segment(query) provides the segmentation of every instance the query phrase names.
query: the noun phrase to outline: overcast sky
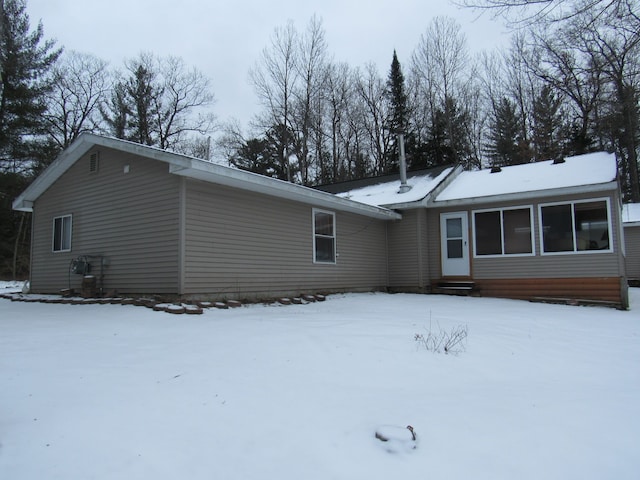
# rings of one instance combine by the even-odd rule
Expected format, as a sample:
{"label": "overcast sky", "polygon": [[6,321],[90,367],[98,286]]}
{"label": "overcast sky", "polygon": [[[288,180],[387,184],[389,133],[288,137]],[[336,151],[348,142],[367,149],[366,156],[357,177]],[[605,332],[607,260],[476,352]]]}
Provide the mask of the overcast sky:
{"label": "overcast sky", "polygon": [[247,74],[258,59],[262,49],[268,46],[274,29],[292,20],[298,31],[303,32],[314,13],[322,20],[329,52],[336,61],[346,61],[352,66],[362,66],[369,62],[375,63],[382,75],[387,76],[394,48],[404,69],[408,67],[411,54],[434,16],[451,16],[463,26],[471,51],[490,50],[505,40],[505,27],[485,14],[479,18],[476,12],[454,6],[446,0],[327,0],[311,2],[300,0],[240,0],[228,1],[212,0],[27,0],[27,9],[33,29],[41,19],[46,39],[54,39],[67,50],[74,50],[95,55],[109,62],[112,66],[121,67],[124,59],[135,57],[142,51],[149,51],[161,56],[181,56],[189,66],[195,66],[211,79],[216,99],[214,112],[222,122],[236,117],[244,126],[260,108]]}

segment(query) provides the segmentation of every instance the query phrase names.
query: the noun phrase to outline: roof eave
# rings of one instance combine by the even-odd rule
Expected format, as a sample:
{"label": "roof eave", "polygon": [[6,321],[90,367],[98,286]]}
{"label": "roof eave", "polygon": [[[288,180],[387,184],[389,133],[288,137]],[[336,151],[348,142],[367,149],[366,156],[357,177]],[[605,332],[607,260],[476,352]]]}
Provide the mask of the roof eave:
{"label": "roof eave", "polygon": [[508,202],[569,195],[588,193],[593,193],[617,190],[618,186],[617,179],[609,182],[597,184],[541,190],[484,196],[459,199],[445,200],[440,201],[436,199],[428,206],[432,208],[437,208],[453,206],[462,206],[491,203],[500,202]]}
{"label": "roof eave", "polygon": [[57,157],[13,202],[12,206],[13,210],[31,212],[33,209],[33,205],[36,199],[45,191],[69,168],[73,165],[78,158],[91,148],[93,144],[90,138],[90,134],[83,134]]}
{"label": "roof eave", "polygon": [[87,133],[83,133],[44,171],[33,182],[13,203],[12,208],[19,211],[32,211],[35,200],[83,155],[94,146],[100,146],[149,158],[168,163],[171,173],[247,190],[255,191],[282,198],[300,201],[322,207],[333,208],[374,218],[388,220],[396,220],[402,218],[401,214],[385,208],[373,206],[337,197],[331,194],[246,171],[234,169],[179,154],[118,139]]}
{"label": "roof eave", "polygon": [[384,220],[396,220],[401,219],[402,215],[390,209],[373,206],[339,197],[331,194],[288,182],[283,181],[241,170],[231,169],[214,164],[203,163],[197,160],[170,165],[170,173],[186,177],[264,194],[284,199],[297,201],[325,208],[330,208]]}
{"label": "roof eave", "polygon": [[379,205],[383,207],[391,209],[404,210],[423,208],[427,207],[446,187],[452,183],[455,179],[463,170],[462,166],[458,165],[450,170],[434,188],[422,198],[415,201],[410,202],[387,204]]}

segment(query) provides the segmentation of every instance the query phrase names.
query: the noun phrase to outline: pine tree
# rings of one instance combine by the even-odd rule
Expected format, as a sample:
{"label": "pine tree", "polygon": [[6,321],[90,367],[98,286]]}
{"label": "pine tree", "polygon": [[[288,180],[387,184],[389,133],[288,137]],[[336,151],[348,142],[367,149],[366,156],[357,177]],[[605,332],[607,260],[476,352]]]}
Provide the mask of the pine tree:
{"label": "pine tree", "polygon": [[449,139],[447,133],[448,131],[447,126],[446,117],[442,109],[436,109],[434,113],[430,128],[428,130],[427,139],[425,143],[425,157],[426,161],[424,166],[431,167],[446,164],[452,156]]}
{"label": "pine tree", "polygon": [[271,177],[286,180],[287,176],[287,172],[282,170],[281,166],[277,161],[277,152],[271,147],[273,147],[266,138],[254,138],[243,142],[241,145],[230,158],[230,163],[241,169]]}
{"label": "pine tree", "polygon": [[465,130],[468,119],[466,112],[458,106],[456,101],[450,97],[446,97],[442,107],[435,110],[424,147],[427,166],[433,166],[455,164],[461,163],[470,156],[471,148]]}
{"label": "pine tree", "polygon": [[554,94],[549,86],[545,85],[538,96],[534,99],[533,112],[533,140],[535,160],[540,161],[554,159],[559,156],[562,150],[559,137],[559,133],[562,126],[560,112],[561,100]]}
{"label": "pine tree", "polygon": [[24,0],[0,0],[0,239],[0,276],[18,278],[25,278],[28,271],[29,253],[30,223],[25,213],[11,211],[11,200],[28,185],[32,175],[52,159],[56,153],[48,149],[49,145],[42,143],[41,135],[44,131],[43,113],[46,109],[45,95],[50,89],[49,71],[61,53],[61,49],[55,49],[53,41],[43,41],[43,28],[41,23],[35,30],[31,31]]}
{"label": "pine tree", "polygon": [[500,167],[524,163],[521,158],[520,131],[520,118],[516,110],[514,103],[504,96],[496,106],[489,136],[490,141],[487,147],[487,152],[491,160],[492,166]]}
{"label": "pine tree", "polygon": [[400,64],[397,57],[396,51],[394,49],[393,57],[389,74],[387,81],[387,94],[390,105],[390,118],[388,124],[388,128],[393,132],[400,132],[407,133],[408,121],[408,117],[407,96],[405,92],[405,81]]}
{"label": "pine tree", "polygon": [[155,74],[151,68],[142,62],[138,62],[134,67],[132,74],[125,84],[125,88],[130,103],[129,107],[131,114],[128,120],[128,126],[131,130],[130,139],[141,144],[148,145],[154,145],[157,133],[154,123],[155,116],[158,114],[157,101],[160,95],[154,79]]}
{"label": "pine tree", "polygon": [[119,139],[127,139],[127,132],[128,120],[131,113],[128,102],[126,88],[123,82],[117,82],[114,87],[111,93],[111,97],[99,108],[103,119],[107,125],[108,129],[108,133]]}
{"label": "pine tree", "polygon": [[39,151],[38,135],[43,133],[43,115],[46,109],[45,95],[51,88],[49,72],[61,52],[51,40],[43,41],[43,27],[40,22],[34,31],[30,31],[30,24],[24,0],[3,0],[0,18],[2,25],[0,32],[0,70],[1,74],[0,101],[0,162],[5,169],[20,171],[25,169],[27,165],[33,166],[33,160],[46,161]]}
{"label": "pine tree", "polygon": [[[387,82],[386,96],[389,106],[389,118],[387,122],[387,128],[394,136],[393,146],[389,151],[386,163],[388,172],[397,170],[399,152],[399,148],[397,144],[397,135],[401,133],[407,138],[411,135],[408,129],[408,115],[407,96],[405,92],[405,80],[395,49]],[[406,147],[411,145],[411,141],[405,144],[405,152],[409,158],[411,155],[411,151],[407,151]]]}

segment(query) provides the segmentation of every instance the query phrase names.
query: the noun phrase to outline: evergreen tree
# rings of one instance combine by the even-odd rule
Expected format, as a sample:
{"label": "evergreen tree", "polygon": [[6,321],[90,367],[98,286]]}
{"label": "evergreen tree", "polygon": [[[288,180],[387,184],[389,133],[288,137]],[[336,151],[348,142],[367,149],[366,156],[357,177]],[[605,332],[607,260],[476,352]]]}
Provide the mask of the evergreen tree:
{"label": "evergreen tree", "polygon": [[387,128],[392,134],[393,144],[388,153],[388,157],[385,163],[391,172],[397,170],[399,154],[399,147],[397,143],[397,135],[401,133],[405,136],[405,153],[407,157],[411,157],[411,141],[407,142],[407,138],[410,137],[408,117],[407,95],[405,91],[405,80],[395,49],[387,81],[386,97],[389,104],[389,118],[387,124]]}
{"label": "evergreen tree", "polygon": [[24,212],[17,212],[12,210],[12,201],[28,186],[30,178],[15,172],[0,172],[0,279],[24,279],[28,278],[29,267],[30,237],[31,224],[28,214]]}
{"label": "evergreen tree", "polygon": [[287,180],[287,172],[282,170],[281,166],[277,160],[277,153],[266,138],[254,138],[248,140],[242,144],[230,158],[230,163],[241,169],[267,176],[284,180]]}
{"label": "evergreen tree", "polygon": [[562,126],[560,112],[561,101],[552,91],[548,85],[545,85],[538,96],[534,99],[533,112],[533,140],[535,160],[540,161],[554,159],[560,155],[562,150],[560,139],[560,131]]}
{"label": "evergreen tree", "polygon": [[[262,137],[245,140],[239,138],[235,140],[229,156],[230,163],[241,169],[283,180],[291,181],[299,175],[299,168],[297,160],[299,148],[295,143],[295,137],[290,128],[285,128],[281,123],[269,129]],[[284,138],[285,144],[281,143]]]}
{"label": "evergreen tree", "polygon": [[2,24],[0,39],[0,70],[1,74],[0,101],[0,166],[8,170],[22,171],[34,165],[34,161],[48,161],[39,150],[38,135],[44,132],[43,115],[46,110],[46,101],[45,96],[51,87],[49,72],[61,52],[51,40],[43,41],[43,27],[40,22],[34,31],[30,31],[30,24],[24,0],[3,0],[0,18]]}
{"label": "evergreen tree", "polygon": [[130,102],[129,109],[132,112],[128,119],[128,126],[131,132],[129,139],[144,145],[154,145],[157,134],[158,133],[154,127],[154,121],[157,114],[158,114],[157,101],[161,94],[160,90],[155,83],[155,72],[141,61],[132,66],[132,74],[125,84],[125,89]]}
{"label": "evergreen tree", "polygon": [[459,108],[456,101],[450,97],[446,97],[442,107],[435,110],[424,147],[425,151],[424,155],[426,159],[425,166],[433,166],[455,164],[462,162],[470,156],[471,148],[465,131],[468,119],[467,113]]}
{"label": "evergreen tree", "polygon": [[516,105],[504,96],[496,106],[489,136],[490,141],[487,147],[487,152],[491,160],[492,165],[496,167],[514,165],[521,163],[526,163],[521,159],[520,130],[520,118],[517,112]]}
{"label": "evergreen tree", "polygon": [[114,86],[109,99],[104,104],[100,106],[100,110],[102,117],[106,124],[108,133],[116,138],[123,139],[127,139],[127,128],[131,111],[128,102],[127,93],[125,84],[121,82],[117,82]]}
{"label": "evergreen tree", "polygon": [[61,52],[52,41],[44,41],[42,23],[32,32],[24,0],[0,0],[0,240],[0,278],[26,278],[28,273],[30,224],[27,214],[10,210],[12,201],[29,183],[33,174],[50,161],[56,153],[48,149],[49,145],[43,143],[41,135],[44,131],[43,115],[46,109],[46,95],[51,86],[49,72]]}
{"label": "evergreen tree", "polygon": [[438,108],[434,113],[430,128],[428,130],[427,139],[425,143],[425,167],[431,167],[441,165],[448,163],[451,158],[453,153],[450,147],[446,118],[444,111]]}

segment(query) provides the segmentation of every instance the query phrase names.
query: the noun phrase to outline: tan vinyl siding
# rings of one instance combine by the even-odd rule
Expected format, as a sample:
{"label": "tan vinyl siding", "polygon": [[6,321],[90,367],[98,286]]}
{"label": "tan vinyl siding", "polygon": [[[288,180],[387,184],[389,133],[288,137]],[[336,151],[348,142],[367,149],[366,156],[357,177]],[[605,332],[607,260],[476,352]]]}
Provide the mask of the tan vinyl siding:
{"label": "tan vinyl siding", "polygon": [[[430,225],[439,226],[439,214],[449,211],[467,211],[469,216],[469,227],[471,274],[473,279],[554,278],[624,277],[624,271],[620,262],[621,254],[619,246],[619,215],[617,211],[619,207],[617,196],[613,193],[609,195],[603,193],[584,196],[575,195],[549,198],[542,200],[529,200],[507,203],[478,204],[472,207],[454,207],[446,209],[433,209],[428,213]],[[598,198],[609,198],[611,225],[610,237],[614,252],[604,253],[582,253],[541,255],[539,228],[539,205],[557,202]],[[535,256],[473,257],[473,242],[472,215],[474,210],[508,207],[533,206],[534,245]],[[439,228],[431,230],[429,254],[432,280],[440,279],[440,233]]]}
{"label": "tan vinyl siding", "polygon": [[312,206],[189,179],[186,183],[186,213],[184,294],[191,296],[254,298],[322,291],[368,290],[384,288],[387,283],[385,222],[352,214],[336,212],[336,264],[313,263],[313,247]]}
{"label": "tan vinyl siding", "polygon": [[428,245],[428,253],[429,279],[432,281],[440,279],[442,270],[440,254],[441,247],[440,232],[440,213],[448,211],[458,211],[461,209],[454,209],[445,210],[439,209],[431,209],[427,210],[427,224],[432,227],[427,231],[428,235],[427,239]]}
{"label": "tan vinyl siding", "polygon": [[402,210],[403,219],[398,221],[389,222],[388,229],[389,257],[389,286],[394,289],[402,289],[419,290],[425,287],[425,283],[428,284],[428,244],[428,232],[426,214],[425,209]]}
{"label": "tan vinyl siding", "polygon": [[626,269],[628,278],[632,280],[640,280],[640,226],[634,226],[632,227],[625,227],[624,231],[626,251]]}
{"label": "tan vinyl siding", "polygon": [[[103,255],[109,264],[105,269],[104,288],[108,290],[114,289],[121,293],[155,292],[160,293],[176,293],[178,277],[178,238],[179,178],[168,174],[168,164],[120,153],[101,148],[88,153],[77,162],[48,190],[38,199],[34,208],[33,255],[31,279],[34,292],[54,292],[67,287],[70,260],[81,255]],[[53,217],[68,214],[73,215],[72,251],[64,253],[52,253],[51,242]],[[90,153],[99,151],[98,171],[90,174]],[[71,274],[71,288],[79,288],[82,276]],[[124,173],[125,165],[129,165],[129,173]],[[99,268],[91,272],[98,274]]]}

